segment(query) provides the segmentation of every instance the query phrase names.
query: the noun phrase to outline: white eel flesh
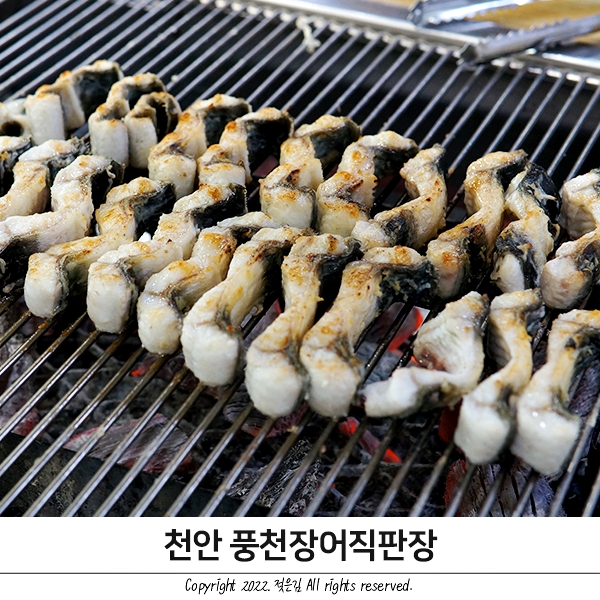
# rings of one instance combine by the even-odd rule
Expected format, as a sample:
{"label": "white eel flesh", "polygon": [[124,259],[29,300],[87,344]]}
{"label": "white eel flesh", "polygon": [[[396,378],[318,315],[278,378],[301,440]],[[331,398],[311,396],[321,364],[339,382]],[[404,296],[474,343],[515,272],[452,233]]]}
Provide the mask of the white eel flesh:
{"label": "white eel flesh", "polygon": [[534,374],[526,388],[515,400],[517,427],[516,435],[511,447],[512,453],[521,458],[541,474],[550,475],[564,468],[573,450],[580,431],[581,418],[568,410],[569,388],[575,376],[593,360],[597,360],[600,346],[600,310],[573,310],[558,316],[553,323],[548,339],[546,363]]}
{"label": "white eel flesh", "polygon": [[292,137],[282,143],[280,157],[280,165],[260,181],[261,210],[283,225],[301,228],[313,227],[316,216],[316,190],[323,181],[323,169],[339,161],[345,148],[360,137],[360,128],[349,118],[324,115],[311,124],[303,125],[295,131]]}
{"label": "white eel flesh", "polygon": [[54,83],[40,86],[33,95],[29,95],[22,104],[23,115],[19,122],[24,134],[31,134],[36,145],[52,139],[63,140],[72,132],[85,124],[89,116],[106,100],[112,85],[124,77],[117,63],[104,60],[99,60],[90,65],[61,73]]}
{"label": "white eel flesh", "polygon": [[400,246],[389,248],[375,248],[366,252],[362,260],[349,263],[344,269],[339,292],[332,306],[305,335],[300,350],[300,360],[310,379],[308,397],[309,405],[322,416],[335,417],[346,415],[363,378],[363,364],[355,357],[355,346],[362,332],[382,312],[395,301],[409,301],[425,297],[432,285],[433,275],[428,261],[414,250]]}
{"label": "white eel flesh", "polygon": [[595,169],[588,173],[577,177],[565,183],[561,191],[562,203],[560,223],[567,231],[572,241],[565,242],[559,246],[553,259],[545,264],[541,277],[541,288],[545,304],[553,308],[566,309],[576,307],[586,297],[600,277],[600,169]]}
{"label": "white eel flesh", "polygon": [[139,297],[137,305],[138,333],[143,346],[151,352],[164,355],[174,353],[179,347],[184,317],[204,293],[222,281],[226,276],[232,256],[238,245],[250,239],[259,230],[265,228],[276,228],[278,224],[262,212],[253,212],[237,217],[233,217],[220,222],[215,226],[204,229],[200,232],[189,259],[172,262],[161,271],[151,276]]}
{"label": "white eel flesh", "polygon": [[165,136],[158,144],[151,148],[148,160],[149,177],[154,180],[172,182],[175,186],[177,199],[191,194],[196,187],[197,177],[197,161],[209,146],[218,142],[227,123],[240,117],[251,110],[250,106],[244,99],[218,94],[209,99],[196,101],[181,114],[175,130]]}
{"label": "white eel flesh", "polygon": [[142,233],[150,229],[152,222],[156,223],[161,212],[170,209],[174,202],[174,192],[173,185],[154,182],[146,178],[139,177],[129,183],[114,188],[108,193],[106,202],[96,210],[96,219],[98,235],[51,246],[47,251],[30,256],[24,288],[25,301],[33,314],[45,318],[52,317],[65,308],[70,295],[86,290],[89,266],[107,252],[134,240]]}
{"label": "white eel flesh", "polygon": [[534,289],[503,294],[493,299],[490,306],[487,346],[489,354],[500,369],[463,397],[456,431],[454,437],[455,442],[463,451],[468,460],[474,464],[486,464],[496,460],[512,440],[515,430],[515,415],[510,403],[511,396],[520,394],[531,378],[533,363],[530,332],[536,329],[543,314],[543,305],[540,290]]}
{"label": "white eel flesh", "polygon": [[50,197],[50,188],[58,171],[73,162],[75,158],[86,152],[86,144],[76,137],[69,140],[51,140],[29,149],[20,155],[13,169],[13,184],[4,196],[0,197],[0,221],[12,216],[25,216],[45,211]]}
{"label": "white eel flesh", "polygon": [[225,185],[229,183],[244,185],[253,180],[249,165],[263,160],[272,155],[279,156],[280,147],[284,140],[291,135],[293,128],[293,121],[287,112],[271,107],[266,107],[255,112],[249,113],[227,124],[218,143],[210,146],[198,161],[198,178],[200,182],[215,185]]}
{"label": "white eel flesh", "polygon": [[438,234],[436,233],[445,226],[445,214],[447,206],[447,191],[444,170],[441,164],[446,150],[437,145],[431,148],[422,150],[405,164],[399,173],[405,181],[407,191],[412,200],[398,207],[377,214],[373,219],[357,222],[352,232],[353,237],[359,240],[362,251],[375,247],[386,247],[401,245],[419,249]]}
{"label": "white eel flesh", "polygon": [[199,231],[205,227],[213,225],[224,218],[242,212],[245,204],[245,188],[236,185],[218,186],[202,185],[196,192],[179,200],[174,204],[172,212],[162,215],[151,241],[137,241],[122,245],[117,249],[106,252],[88,268],[87,306],[89,315],[98,330],[113,333],[121,332],[135,309],[139,293],[144,287],[150,276],[160,271],[172,262],[189,258]]}
{"label": "white eel flesh", "polygon": [[471,216],[460,224],[444,232],[428,244],[427,257],[435,268],[437,278],[438,294],[441,298],[450,298],[459,296],[467,290],[473,282],[479,281],[485,272],[491,259],[497,238],[502,228],[504,215],[504,195],[503,178],[511,178],[523,168],[527,159],[524,151],[518,150],[513,152],[497,152],[489,154],[472,163],[468,168],[464,185],[465,190],[464,199],[467,211]]}
{"label": "white eel flesh", "polygon": [[252,240],[240,246],[234,253],[226,279],[204,294],[184,318],[181,341],[186,364],[199,380],[210,386],[220,386],[232,383],[242,367],[244,355],[241,325],[252,309],[260,307],[267,293],[271,292],[280,272],[280,266],[284,256],[303,231],[295,228],[284,227],[273,229],[263,229],[255,234]]}
{"label": "white eel flesh", "polygon": [[21,155],[31,148],[33,144],[31,136],[24,135],[18,136],[0,135],[0,196],[4,196],[10,188],[13,182],[13,170]]}
{"label": "white eel flesh", "polygon": [[341,272],[344,267],[356,255],[356,242],[351,238],[346,239],[332,234],[322,234],[317,236],[305,236],[298,238],[282,265],[282,280],[285,304],[285,309],[252,343],[247,351],[245,377],[246,387],[256,408],[265,415],[276,418],[289,415],[304,397],[308,387],[308,378],[299,360],[299,350],[303,337],[313,324],[318,304],[321,300],[321,288],[323,284],[332,285],[330,279]]}
{"label": "white eel flesh", "polygon": [[511,221],[500,234],[497,240],[493,258],[494,266],[491,279],[502,292],[511,292],[539,287],[541,272],[560,232],[560,227],[553,223],[557,220],[560,207],[560,196],[552,181],[543,168],[533,163],[528,163],[525,169],[512,180],[505,194],[505,209],[515,220]]}
{"label": "white eel flesh", "polygon": [[385,131],[375,135],[364,136],[346,148],[336,174],[322,183],[317,190],[317,214],[316,229],[322,233],[333,233],[348,237],[359,220],[367,220],[375,198],[374,193],[378,180],[389,175],[396,175],[407,160],[416,154],[418,149],[414,141],[391,131]]}
{"label": "white eel flesh", "polygon": [[[129,318],[134,312],[139,294],[144,288],[150,276],[162,270],[174,261],[187,260],[190,256],[198,235],[203,228],[212,226],[226,218],[238,215],[245,210],[245,184],[251,162],[278,150],[282,140],[288,137],[292,126],[291,118],[284,112],[269,107],[245,115],[228,124],[222,133],[220,143],[210,147],[200,160],[199,176],[200,182],[198,191],[177,200],[171,214],[164,214],[151,241],[145,242],[137,241],[107,253],[90,267],[87,299],[89,316],[99,330],[114,333],[122,331]],[[235,169],[243,171],[241,177],[235,175]],[[205,164],[204,157],[209,157]]]}
{"label": "white eel flesh", "polygon": [[0,273],[1,285],[5,285],[18,278],[25,275],[29,257],[32,253],[45,251],[54,244],[79,239],[88,234],[95,207],[103,202],[116,179],[113,162],[105,157],[84,155],[76,158],[73,162],[58,173],[51,189],[51,207],[53,211],[24,216],[11,216],[0,222]]}
{"label": "white eel flesh", "polygon": [[[149,126],[156,131],[156,114],[149,120],[137,118],[144,112],[148,115],[148,105],[153,104],[154,109],[161,107],[166,124],[173,128],[176,124],[180,111],[177,101],[167,93],[163,82],[153,73],[143,73],[121,79],[112,86],[107,98],[89,118],[88,123],[92,153],[109,157],[125,167],[129,166],[131,157],[138,161],[140,153],[151,151],[147,143],[147,132],[142,131]],[[134,115],[128,120],[124,119],[140,99],[145,96],[139,109],[133,111]],[[140,149],[135,147],[134,143],[141,143]],[[142,109],[145,104],[146,110]]]}
{"label": "white eel flesh", "polygon": [[371,417],[406,416],[422,409],[429,409],[456,404],[464,394],[475,388],[483,371],[484,361],[483,338],[485,322],[490,308],[487,297],[475,292],[471,292],[458,300],[447,304],[443,311],[420,327],[416,337],[413,354],[420,367],[402,367],[395,370],[389,379],[369,384],[362,391],[365,401],[365,413]]}

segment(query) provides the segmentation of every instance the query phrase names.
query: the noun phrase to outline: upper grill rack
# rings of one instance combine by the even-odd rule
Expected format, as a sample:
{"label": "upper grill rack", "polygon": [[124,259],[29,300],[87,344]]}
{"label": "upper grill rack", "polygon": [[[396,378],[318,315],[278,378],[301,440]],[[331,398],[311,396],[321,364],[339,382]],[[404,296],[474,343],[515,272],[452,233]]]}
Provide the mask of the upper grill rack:
{"label": "upper grill rack", "polygon": [[[595,428],[600,404],[596,398],[598,365],[592,365],[580,384],[587,421],[572,461],[562,477],[550,485],[529,470],[518,469],[513,458],[486,470],[456,462],[461,454],[438,437],[438,414],[419,415],[407,420],[368,420],[356,409],[361,424],[348,440],[339,433],[337,422],[306,413],[291,432],[271,438],[273,420],[256,423],[249,404],[239,406],[230,423],[223,416],[223,408],[241,397],[239,382],[216,396],[195,383],[177,358],[160,358],[150,363],[135,334],[134,323],[118,337],[95,332],[77,301],[55,320],[42,323],[30,316],[16,291],[0,304],[3,323],[0,376],[7,386],[0,398],[0,410],[11,400],[22,398],[23,406],[0,430],[0,514],[51,515],[173,515],[254,514],[353,515],[558,514],[593,515],[600,495],[600,465]],[[321,45],[309,55],[294,14],[245,6],[180,1],[37,0],[18,9],[6,0],[0,6],[7,18],[0,25],[0,98],[27,94],[65,70],[103,58],[119,61],[125,73],[156,72],[184,107],[198,98],[221,92],[246,97],[255,108],[270,105],[288,109],[299,125],[328,112],[353,117],[368,135],[386,127],[415,139],[422,148],[440,142],[447,150],[452,207],[460,200],[461,183],[468,163],[489,151],[522,147],[554,177],[556,184],[596,166],[600,127],[596,119],[600,90],[592,79],[548,69],[501,63],[473,68],[458,64],[450,49],[315,19],[312,33]],[[411,358],[409,348],[396,358],[387,348],[411,311],[406,305],[373,343],[373,331],[382,330],[381,321],[359,342],[368,375],[376,369],[380,377]],[[73,435],[99,424],[103,433],[126,418],[140,419],[102,462],[92,457],[100,432],[74,453],[61,448]],[[152,476],[142,470],[156,449],[176,430],[184,431],[188,439],[160,475]],[[166,415],[168,423],[127,470],[119,465],[156,414]],[[25,438],[9,432],[34,407],[42,419]],[[370,457],[361,449],[360,440],[367,428],[377,434],[382,443]],[[380,462],[389,447],[402,455],[401,466]],[[392,182],[380,191],[379,206],[394,196]],[[257,314],[245,326],[248,335],[263,316]],[[198,469],[182,474],[190,455]],[[547,330],[542,329],[535,342],[542,348]],[[449,215],[450,222],[460,219],[459,209]],[[249,197],[256,203],[256,182]],[[598,306],[597,298],[590,298],[587,306]],[[135,370],[146,373],[134,379],[130,374]]]}

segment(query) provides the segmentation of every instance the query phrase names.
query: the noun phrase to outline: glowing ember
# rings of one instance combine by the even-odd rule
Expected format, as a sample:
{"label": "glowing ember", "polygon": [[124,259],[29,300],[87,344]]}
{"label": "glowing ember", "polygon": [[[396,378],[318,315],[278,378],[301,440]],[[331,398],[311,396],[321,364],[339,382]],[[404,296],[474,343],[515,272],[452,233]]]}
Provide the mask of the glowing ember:
{"label": "glowing ember", "polygon": [[[380,445],[380,441],[370,432],[367,430],[360,439],[359,442],[361,446],[366,452],[372,456],[375,454]],[[359,421],[353,417],[349,417],[344,421],[340,422],[338,425],[339,432],[349,439],[356,431],[359,425]],[[386,463],[401,464],[401,459],[391,450],[387,448],[381,460]]]}

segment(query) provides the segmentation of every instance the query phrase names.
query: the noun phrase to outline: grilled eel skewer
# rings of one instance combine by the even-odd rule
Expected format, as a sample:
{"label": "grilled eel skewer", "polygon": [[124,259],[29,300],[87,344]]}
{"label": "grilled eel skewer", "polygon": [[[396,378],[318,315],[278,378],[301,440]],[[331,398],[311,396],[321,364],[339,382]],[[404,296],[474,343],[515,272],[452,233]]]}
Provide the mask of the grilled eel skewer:
{"label": "grilled eel skewer", "polygon": [[243,365],[243,345],[240,326],[252,308],[260,306],[279,273],[279,265],[296,240],[304,232],[294,228],[285,227],[274,229],[263,229],[254,235],[252,240],[242,245],[235,251],[225,280],[204,294],[184,318],[181,341],[186,364],[201,381],[212,386],[231,384]]}
{"label": "grilled eel skewer", "polygon": [[373,320],[395,301],[415,300],[426,295],[434,280],[431,266],[428,261],[414,250],[400,246],[389,248],[374,248],[366,252],[362,260],[350,263],[345,267],[339,292],[332,306],[304,337],[300,350],[300,360],[310,379],[308,401],[313,409],[323,416],[341,416],[346,415],[362,379],[362,363],[355,358],[354,347],[360,335]]}
{"label": "grilled eel skewer", "polygon": [[210,147],[200,160],[199,172],[200,182],[198,190],[177,200],[171,213],[162,216],[152,239],[148,242],[133,242],[105,254],[89,268],[87,304],[90,317],[98,329],[114,333],[120,332],[135,309],[139,294],[144,288],[150,276],[159,272],[173,262],[189,258],[199,233],[203,228],[212,226],[224,219],[242,213],[245,208],[245,183],[250,178],[249,163],[277,151],[282,141],[289,136],[292,125],[291,118],[285,113],[272,108],[266,108],[243,116],[228,124],[222,134],[220,143]]}
{"label": "grilled eel skewer", "polygon": [[77,138],[73,138],[69,140],[50,140],[29,149],[19,156],[13,170],[13,182],[6,194],[0,198],[0,221],[12,216],[22,216],[34,214],[46,210],[50,196],[50,189],[57,173],[72,162],[77,157],[87,152],[86,144]]}
{"label": "grilled eel skewer", "polygon": [[377,181],[388,175],[396,175],[404,163],[419,151],[414,141],[391,131],[385,131],[376,135],[365,136],[348,146],[344,152],[336,174],[322,183],[317,190],[317,216],[316,227],[319,232],[349,236],[357,222],[361,220],[368,220],[370,210],[374,202],[374,193]]}
{"label": "grilled eel skewer", "polygon": [[29,95],[26,99],[18,99],[4,104],[0,103],[0,134],[12,136],[31,136],[34,143],[39,145],[48,140],[65,140],[69,134],[84,125],[89,117],[106,98],[112,85],[124,77],[117,63],[104,60],[99,60],[90,65],[84,66],[75,70],[62,72],[54,83],[40,86],[33,95]]}
{"label": "grilled eel skewer", "polygon": [[313,227],[316,217],[316,190],[323,181],[323,169],[339,161],[346,146],[357,140],[360,134],[360,128],[351,120],[345,117],[335,117],[325,114],[312,124],[303,125],[281,145],[280,164],[260,182],[261,209],[279,223],[293,227],[304,228]]}
{"label": "grilled eel skewer", "polygon": [[464,185],[465,191],[464,198],[467,211],[471,216],[459,225],[442,233],[428,244],[427,257],[434,267],[437,279],[437,294],[442,298],[453,298],[465,293],[474,282],[478,282],[484,274],[491,258],[495,244],[502,227],[504,214],[504,189],[501,180],[506,177],[511,178],[522,169],[526,162],[526,155],[524,151],[518,150],[513,152],[497,152],[489,154],[472,163],[468,168]]}
{"label": "grilled eel skewer", "polygon": [[168,181],[174,184],[177,199],[192,193],[196,187],[197,175],[197,161],[210,146],[218,142],[227,124],[250,112],[250,106],[244,99],[218,94],[209,99],[196,101],[180,115],[175,130],[168,134],[156,145],[151,148],[148,159],[149,178],[158,181]]}
{"label": "grilled eel skewer", "polygon": [[184,317],[204,293],[225,279],[232,258],[237,246],[252,238],[255,233],[264,228],[276,228],[278,224],[262,212],[252,212],[218,222],[216,226],[203,229],[200,233],[188,260],[175,261],[150,277],[137,302],[138,333],[143,346],[151,352],[159,354],[170,354],[176,352],[179,346]]}
{"label": "grilled eel skewer", "polygon": [[422,368],[404,367],[396,369],[389,379],[367,385],[362,392],[365,399],[365,410],[367,415],[375,417],[409,415],[421,409],[430,409],[443,406],[454,406],[462,396],[476,386],[483,370],[484,362],[483,337],[485,321],[489,310],[489,303],[486,297],[476,292],[471,292],[458,300],[447,304],[443,311],[420,328],[415,341],[413,355]]}
{"label": "grilled eel skewer", "polygon": [[493,299],[490,306],[487,347],[496,364],[502,367],[463,397],[457,428],[454,437],[456,444],[462,449],[469,461],[475,464],[486,464],[494,461],[511,442],[515,431],[515,415],[509,401],[514,395],[518,395],[528,383],[531,377],[533,363],[530,332],[538,326],[543,313],[541,293],[536,289],[503,294]]}
{"label": "grilled eel skewer", "polygon": [[125,169],[129,164],[137,168],[147,168],[150,148],[175,127],[181,110],[175,98],[167,93],[163,82],[153,73],[144,73],[122,79],[113,85],[106,100],[90,117],[88,121],[92,151],[96,154],[107,156],[121,164]]}
{"label": "grilled eel skewer", "polygon": [[25,300],[32,313],[40,317],[50,318],[65,308],[70,295],[86,289],[89,266],[107,252],[136,239],[143,233],[155,226],[159,215],[164,211],[172,208],[174,201],[174,186],[170,184],[158,183],[145,178],[137,178],[127,184],[115,187],[108,193],[106,201],[95,212],[98,235],[60,244],[52,245],[46,252],[33,254],[30,258],[24,288]]}
{"label": "grilled eel skewer", "polygon": [[357,222],[352,231],[352,236],[359,240],[362,251],[375,247],[386,247],[401,245],[419,249],[436,235],[439,230],[445,226],[445,215],[447,207],[447,191],[444,170],[441,165],[445,152],[441,146],[437,145],[431,148],[422,150],[407,162],[399,172],[405,181],[407,191],[412,200],[398,207],[380,213],[370,220]]}
{"label": "grilled eel skewer", "polygon": [[497,239],[493,258],[494,266],[491,279],[502,292],[509,292],[540,287],[541,272],[560,232],[560,227],[554,223],[557,219],[560,208],[560,196],[552,181],[544,170],[534,163],[527,163],[526,168],[511,181],[505,196],[505,208],[509,214],[517,219],[508,224]]}
{"label": "grilled eel skewer", "polygon": [[543,475],[549,475],[564,468],[572,452],[580,432],[581,418],[567,410],[570,385],[578,373],[600,355],[600,310],[573,310],[567,313],[559,315],[552,325],[548,340],[546,363],[535,373],[526,387],[515,400],[517,428],[511,451]]}
{"label": "grilled eel skewer", "polygon": [[577,306],[587,295],[600,276],[600,168],[579,176],[565,183],[561,191],[563,200],[560,221],[561,226],[565,228],[572,241],[564,242],[557,250],[554,258],[545,264],[541,277],[541,288],[544,300],[547,305],[554,308],[567,309]]}
{"label": "grilled eel skewer", "polygon": [[0,223],[0,256],[1,284],[4,285],[25,275],[29,257],[32,253],[45,251],[54,244],[78,239],[88,235],[94,208],[105,200],[106,195],[114,183],[118,183],[119,169],[111,160],[105,157],[84,155],[76,158],[73,162],[58,173],[51,189],[51,207],[53,211],[25,216],[10,216]]}
{"label": "grilled eel skewer", "polygon": [[247,390],[257,409],[266,415],[273,417],[285,416],[291,413],[303,398],[308,388],[308,378],[299,359],[299,350],[302,339],[313,324],[323,284],[331,283],[331,278],[340,272],[355,255],[357,243],[351,238],[346,239],[332,234],[322,234],[317,236],[301,237],[297,240],[282,265],[282,279],[285,304],[285,309],[253,342],[248,349],[245,376]]}
{"label": "grilled eel skewer", "polygon": [[[315,216],[315,189],[323,179],[322,164],[328,165],[338,160],[344,148],[359,135],[359,128],[350,119],[325,115],[312,124],[303,126],[281,144],[281,165],[277,167],[261,182],[261,207],[269,214],[253,213],[221,223],[200,233],[190,260],[177,261],[151,277],[138,301],[138,314],[139,332],[143,345],[150,351],[162,354],[174,352],[178,347],[184,316],[201,296],[224,278],[231,258],[238,244],[249,239],[262,227],[274,227],[278,224],[307,227],[311,225]],[[229,177],[236,181],[245,181],[246,176],[242,169],[225,165],[224,173],[219,173],[218,165],[205,164],[201,164],[200,179],[214,181],[216,177]]]}

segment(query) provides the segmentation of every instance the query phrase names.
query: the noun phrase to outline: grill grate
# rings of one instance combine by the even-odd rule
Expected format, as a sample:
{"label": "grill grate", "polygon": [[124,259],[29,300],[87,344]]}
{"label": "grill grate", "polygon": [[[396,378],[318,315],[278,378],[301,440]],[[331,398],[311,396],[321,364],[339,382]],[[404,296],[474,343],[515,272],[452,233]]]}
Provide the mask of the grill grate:
{"label": "grill grate", "polygon": [[[239,381],[216,397],[193,379],[178,357],[159,358],[150,364],[132,325],[118,337],[96,332],[76,300],[63,315],[45,323],[31,317],[17,289],[0,303],[2,324],[0,380],[6,381],[0,407],[22,397],[22,406],[0,431],[0,515],[178,515],[251,514],[362,515],[550,514],[594,515],[600,494],[600,468],[597,425],[600,402],[591,397],[583,411],[589,414],[573,459],[561,479],[549,483],[506,456],[502,464],[480,469],[460,463],[455,445],[442,442],[438,434],[439,413],[420,415],[401,421],[363,419],[349,440],[341,436],[336,422],[307,412],[291,432],[272,438],[273,420],[261,421],[252,436],[245,431],[254,417],[247,402],[231,423],[223,417],[223,408],[243,397]],[[255,108],[270,105],[288,109],[300,125],[328,112],[353,117],[368,135],[387,127],[414,138],[422,148],[437,142],[446,147],[450,166],[451,223],[460,220],[461,181],[470,162],[489,151],[521,147],[548,169],[557,183],[596,166],[600,129],[594,118],[599,108],[600,90],[592,79],[546,68],[498,63],[473,69],[457,63],[452,51],[377,31],[313,20],[313,35],[321,44],[309,55],[294,14],[248,6],[168,0],[38,1],[23,4],[3,1],[0,8],[8,16],[0,26],[0,98],[18,97],[55,78],[63,70],[104,58],[119,61],[125,73],[156,72],[184,107],[198,98],[221,92],[246,97]],[[383,320],[361,339],[359,351],[366,361],[366,376],[382,377],[410,359],[410,349],[397,357],[388,347],[412,309],[406,305],[374,343],[371,339]],[[150,457],[177,430],[188,438],[162,472],[154,476],[143,471]],[[159,413],[168,421],[128,469],[118,464]],[[103,461],[93,457],[94,448],[112,425],[138,419]],[[102,428],[74,453],[62,448],[71,437],[98,424]],[[10,432],[32,410],[38,411],[41,420],[26,437]],[[361,450],[360,439],[367,429],[375,432],[382,443],[371,457]],[[394,197],[394,180],[380,191],[377,207]],[[380,462],[391,447],[402,454],[401,465]],[[244,327],[247,336],[268,313],[254,316]],[[595,397],[593,386],[599,365],[592,365],[586,389]],[[190,474],[181,472],[190,456],[198,468]],[[542,349],[547,330],[540,330],[536,343]],[[258,202],[255,182],[249,201]],[[130,375],[144,366],[141,378]],[[599,305],[595,296],[587,304]]]}

